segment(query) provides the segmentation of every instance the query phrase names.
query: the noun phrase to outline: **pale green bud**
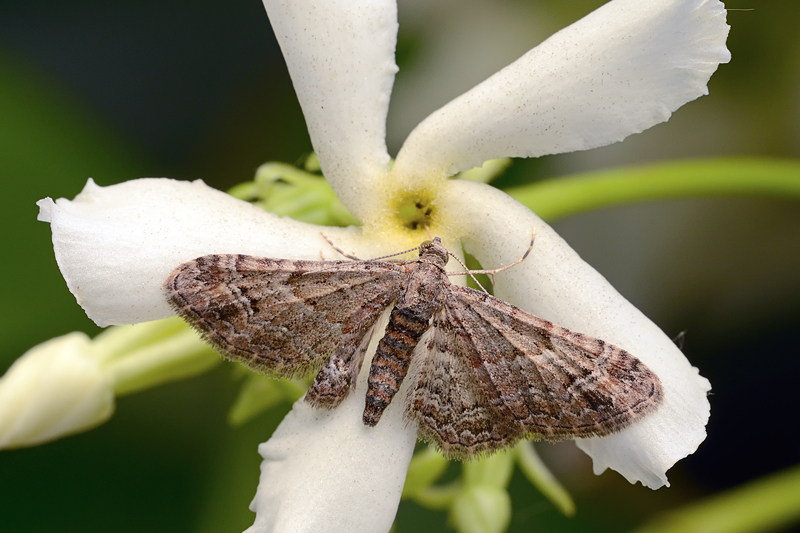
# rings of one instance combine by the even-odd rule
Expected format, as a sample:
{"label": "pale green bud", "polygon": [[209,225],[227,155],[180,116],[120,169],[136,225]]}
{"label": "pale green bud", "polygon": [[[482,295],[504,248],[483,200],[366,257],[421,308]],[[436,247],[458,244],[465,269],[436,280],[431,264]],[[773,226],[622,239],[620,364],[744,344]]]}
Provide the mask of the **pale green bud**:
{"label": "pale green bud", "polygon": [[457,497],[451,509],[451,521],[459,533],[501,533],[505,531],[510,523],[511,513],[511,500],[505,489],[484,485],[467,487]]}
{"label": "pale green bud", "polygon": [[91,340],[83,333],[74,332],[45,342],[31,349],[16,361],[0,380],[0,449],[35,445],[89,429],[106,421],[114,411],[114,380],[111,374],[103,370],[100,359],[95,356]]}

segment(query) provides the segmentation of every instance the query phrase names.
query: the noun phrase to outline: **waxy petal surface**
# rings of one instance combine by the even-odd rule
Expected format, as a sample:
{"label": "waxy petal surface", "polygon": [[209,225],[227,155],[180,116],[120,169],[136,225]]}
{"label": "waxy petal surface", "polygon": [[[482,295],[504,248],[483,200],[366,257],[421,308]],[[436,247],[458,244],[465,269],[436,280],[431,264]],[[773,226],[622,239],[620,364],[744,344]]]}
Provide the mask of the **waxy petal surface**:
{"label": "waxy petal surface", "polygon": [[87,430],[107,420],[114,410],[114,378],[102,369],[99,358],[93,356],[91,342],[85,334],[77,332],[55,338],[32,348],[17,360],[0,379],[0,449],[36,445],[68,435]]}

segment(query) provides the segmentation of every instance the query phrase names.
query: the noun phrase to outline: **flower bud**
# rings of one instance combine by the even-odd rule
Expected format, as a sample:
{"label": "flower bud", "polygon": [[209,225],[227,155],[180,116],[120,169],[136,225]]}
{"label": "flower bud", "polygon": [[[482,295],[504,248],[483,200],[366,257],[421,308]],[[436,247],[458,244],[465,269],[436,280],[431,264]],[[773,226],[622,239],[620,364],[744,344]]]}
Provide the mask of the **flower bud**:
{"label": "flower bud", "polygon": [[94,357],[91,341],[85,334],[75,332],[45,342],[29,350],[12,365],[0,380],[0,449],[35,445],[89,429],[107,420],[112,414],[114,407],[114,383],[112,375],[102,369],[99,359]]}
{"label": "flower bud", "polygon": [[502,533],[507,529],[511,518],[511,500],[505,489],[484,485],[478,485],[467,488],[457,497],[451,510],[451,520],[459,533]]}

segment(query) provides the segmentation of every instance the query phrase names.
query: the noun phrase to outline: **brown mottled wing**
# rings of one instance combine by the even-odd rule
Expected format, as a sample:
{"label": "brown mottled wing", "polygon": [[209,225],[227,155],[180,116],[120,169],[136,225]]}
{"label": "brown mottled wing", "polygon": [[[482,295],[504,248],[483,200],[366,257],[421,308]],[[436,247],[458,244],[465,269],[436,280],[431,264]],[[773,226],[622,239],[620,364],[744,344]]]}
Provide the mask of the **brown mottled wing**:
{"label": "brown mottled wing", "polygon": [[169,302],[180,316],[201,332],[204,338],[221,352],[255,369],[280,376],[300,375],[319,368],[335,351],[340,354],[337,363],[360,365],[363,350],[374,325],[381,314],[396,298],[407,275],[406,264],[371,261],[301,261],[270,259],[241,255],[208,255],[182,264],[165,281],[164,286]]}
{"label": "brown mottled wing", "polygon": [[444,310],[441,315],[434,317],[434,325],[418,345],[410,372],[411,384],[405,417],[417,423],[420,438],[442,450],[447,457],[464,458],[477,453],[501,448],[513,442],[515,436],[520,433],[519,425],[511,419],[501,416],[480,381],[480,360],[471,353],[466,351],[459,333],[447,321]]}
{"label": "brown mottled wing", "polygon": [[664,395],[659,379],[639,360],[627,352],[604,341],[571,331],[534,316],[489,295],[465,287],[451,286],[443,311],[434,318],[434,334],[425,347],[429,353],[422,357],[411,388],[407,416],[419,423],[421,436],[439,447],[449,456],[462,457],[509,446],[523,437],[553,441],[579,437],[603,436],[620,430],[656,409]]}

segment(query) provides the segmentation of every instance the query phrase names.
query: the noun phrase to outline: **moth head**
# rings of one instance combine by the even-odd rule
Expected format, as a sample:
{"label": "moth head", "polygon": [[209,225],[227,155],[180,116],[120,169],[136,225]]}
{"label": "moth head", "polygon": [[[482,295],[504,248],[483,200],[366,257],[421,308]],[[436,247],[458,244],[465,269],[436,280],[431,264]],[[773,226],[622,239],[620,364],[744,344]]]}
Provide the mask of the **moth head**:
{"label": "moth head", "polygon": [[424,259],[428,262],[433,262],[444,266],[448,261],[448,250],[441,244],[441,240],[439,237],[435,237],[432,241],[428,240],[421,243],[420,247],[419,255],[421,259]]}

